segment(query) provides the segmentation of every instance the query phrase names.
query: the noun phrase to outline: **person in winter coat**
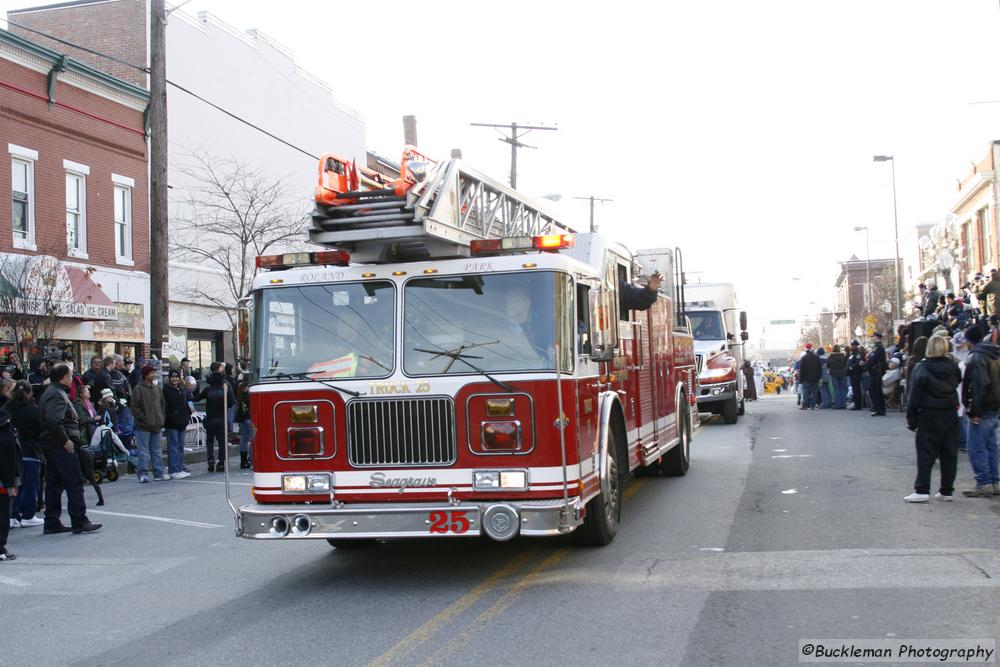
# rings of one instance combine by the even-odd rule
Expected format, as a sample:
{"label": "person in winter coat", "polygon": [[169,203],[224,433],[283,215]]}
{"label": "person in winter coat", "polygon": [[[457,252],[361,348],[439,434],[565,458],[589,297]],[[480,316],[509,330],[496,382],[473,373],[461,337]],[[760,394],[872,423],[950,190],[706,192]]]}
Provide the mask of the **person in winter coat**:
{"label": "person in winter coat", "polygon": [[85,443],[90,443],[92,437],[96,426],[100,423],[101,419],[95,407],[92,402],[89,387],[85,384],[78,389],[77,396],[73,403],[77,413],[81,431],[81,441]]}
{"label": "person in winter coat", "polygon": [[966,497],[989,497],[1000,494],[1000,476],[998,472],[998,413],[1000,405],[991,377],[990,367],[1000,356],[1000,347],[984,341],[984,331],[979,327],[974,325],[965,332],[965,339],[974,345],[966,364],[965,376],[962,381],[962,399],[969,422],[966,445],[970,462],[975,476],[976,487],[962,492]]}
{"label": "person in winter coat", "polygon": [[164,473],[160,437],[165,422],[165,399],[162,390],[153,383],[158,369],[148,364],[142,367],[142,380],[135,388],[131,397],[131,408],[136,428],[135,434],[138,453],[137,475],[139,483],[149,483],[148,470],[151,465],[155,481],[165,481],[171,479],[170,475]]}
{"label": "person in winter coat", "polygon": [[[205,420],[208,472],[223,472],[226,454],[225,430],[228,406],[235,405],[235,397],[222,372],[224,364],[220,362],[213,362],[210,367],[210,373],[205,387],[195,395],[194,401],[206,400],[206,416]],[[213,455],[213,442],[217,443],[218,462]]]}
{"label": "person in winter coat", "polygon": [[824,348],[820,347],[816,352],[816,356],[820,358],[822,370],[818,394],[816,399],[821,409],[828,409],[832,407],[831,378],[828,367],[828,357]]}
{"label": "person in winter coat", "polygon": [[[69,397],[69,389],[72,382],[71,368],[64,364],[57,364],[52,370],[50,384],[46,387],[39,405],[41,416],[41,435],[40,440],[46,463],[45,513],[44,534],[62,533],[71,531],[78,534],[92,532],[101,528],[101,524],[91,522],[87,516],[83,490],[84,481],[79,458],[76,451],[80,444],[80,429],[76,411]],[[70,528],[63,525],[60,520],[62,511],[61,498],[64,489],[68,497],[68,509],[72,522]]]}
{"label": "person in winter coat", "polygon": [[947,338],[933,336],[928,343],[925,358],[914,366],[909,392],[910,400],[907,407],[907,427],[916,434],[917,475],[914,484],[914,492],[903,499],[908,503],[926,503],[930,497],[930,476],[935,460],[939,461],[941,478],[939,492],[934,496],[941,500],[952,500],[957,464],[958,431],[959,425],[957,413],[958,403],[956,389],[962,380],[958,366],[948,355],[950,344]]}
{"label": "person in winter coat", "polygon": [[938,306],[940,294],[935,283],[928,283],[926,291],[923,296],[921,308],[921,315],[926,318],[934,316]]}
{"label": "person in winter coat", "polygon": [[842,351],[840,345],[834,345],[833,350],[828,358],[827,365],[833,387],[833,404],[834,409],[846,409],[847,383],[847,357]]}
{"label": "person in winter coat", "polygon": [[13,518],[18,521],[20,527],[30,527],[42,525],[44,521],[36,515],[40,493],[40,475],[43,458],[40,442],[40,412],[30,384],[25,379],[15,383],[11,399],[6,406],[11,415],[12,422],[17,431],[22,457],[22,483],[17,496],[13,499],[12,514]]}
{"label": "person in winter coat", "polygon": [[802,403],[799,410],[815,409],[816,397],[818,385],[822,378],[822,362],[813,351],[811,343],[806,343],[805,352],[799,361],[799,377],[801,385]]}
{"label": "person in winter coat", "polygon": [[190,473],[184,469],[184,437],[192,414],[188,401],[188,393],[182,382],[181,373],[176,370],[169,370],[168,382],[163,388],[163,393],[165,404],[165,415],[164,428],[166,433],[168,450],[168,474],[174,479],[182,479],[190,477]]}
{"label": "person in winter coat", "polygon": [[993,315],[1000,314],[1000,271],[994,270],[991,274],[991,280],[986,285],[980,293],[980,299],[982,303],[984,315]]}
{"label": "person in winter coat", "polygon": [[907,383],[905,400],[908,400],[909,395],[910,383],[916,364],[925,357],[928,340],[927,336],[920,336],[913,343],[912,350],[907,360],[904,372],[904,377]]}
{"label": "person in winter coat", "polygon": [[885,397],[882,390],[882,377],[887,369],[888,364],[885,349],[882,344],[882,334],[876,331],[872,336],[872,348],[863,367],[869,374],[870,379],[868,391],[872,409],[872,416],[885,416]]}
{"label": "person in winter coat", "polygon": [[250,378],[248,374],[240,375],[240,381],[236,390],[236,406],[235,421],[239,424],[241,469],[251,469],[250,456],[254,433],[250,413]]}
{"label": "person in winter coat", "polygon": [[631,285],[623,281],[619,283],[620,308],[623,313],[633,310],[647,310],[656,302],[658,290],[662,280],[662,275],[656,272],[650,276],[646,286],[642,287]]}
{"label": "person in winter coat", "polygon": [[753,401],[757,400],[757,396],[756,387],[754,379],[754,370],[750,360],[744,360],[741,370],[744,376],[744,401]]}
{"label": "person in winter coat", "polygon": [[16,523],[11,514],[11,503],[17,498],[21,481],[21,453],[15,428],[6,405],[15,385],[13,379],[0,380],[0,561],[14,560],[16,555],[7,551],[6,546],[10,528]]}
{"label": "person in winter coat", "polygon": [[847,373],[851,386],[853,410],[862,410],[864,406],[864,400],[863,381],[865,356],[858,341],[855,340],[851,342],[850,351],[847,361]]}

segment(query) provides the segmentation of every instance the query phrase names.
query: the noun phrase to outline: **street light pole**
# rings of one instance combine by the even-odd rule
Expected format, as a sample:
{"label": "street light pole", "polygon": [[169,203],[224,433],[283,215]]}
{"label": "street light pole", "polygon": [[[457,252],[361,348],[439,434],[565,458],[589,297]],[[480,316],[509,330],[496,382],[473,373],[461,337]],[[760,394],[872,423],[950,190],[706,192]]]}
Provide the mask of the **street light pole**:
{"label": "street light pole", "polygon": [[883,162],[887,161],[891,163],[893,206],[895,249],[895,271],[896,293],[896,307],[897,319],[902,319],[901,284],[899,269],[900,260],[899,251],[898,226],[897,201],[895,172],[894,163],[894,156],[877,155],[872,157],[875,162]]}
{"label": "street light pole", "polygon": [[870,245],[869,228],[866,226],[856,226],[853,231],[860,231],[864,230],[866,234],[866,302],[865,306],[866,314],[870,314],[870,310],[872,306],[871,277],[870,274]]}

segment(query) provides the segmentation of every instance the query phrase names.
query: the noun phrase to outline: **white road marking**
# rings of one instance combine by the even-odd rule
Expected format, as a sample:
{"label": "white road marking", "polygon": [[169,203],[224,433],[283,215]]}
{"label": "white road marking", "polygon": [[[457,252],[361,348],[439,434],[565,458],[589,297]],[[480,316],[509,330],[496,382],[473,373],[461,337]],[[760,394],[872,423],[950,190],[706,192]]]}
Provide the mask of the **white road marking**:
{"label": "white road marking", "polygon": [[31,585],[27,583],[12,577],[0,576],[0,584],[8,585],[18,587],[26,587]]}
{"label": "white road marking", "polygon": [[[188,479],[183,481],[187,483],[196,483],[218,485],[225,485],[225,481],[217,481],[195,480]],[[232,482],[231,480],[230,485],[233,486],[245,486],[250,487],[254,485],[252,483],[238,482]]]}
{"label": "white road marking", "polygon": [[698,549],[700,550],[698,551],[713,552],[723,552],[725,548],[715,547],[703,547]]}
{"label": "white road marking", "polygon": [[215,524],[198,522],[172,518],[114,512],[88,509],[89,514],[105,515],[149,520],[193,527],[206,528],[223,528],[226,526]]}
{"label": "white road marking", "polygon": [[786,449],[774,449],[771,451],[778,453],[786,452],[788,450]]}
{"label": "white road marking", "polygon": [[793,488],[791,489],[784,490],[780,493],[784,494],[789,495],[797,494],[797,489]]}
{"label": "white road marking", "polygon": [[783,455],[775,455],[770,457],[773,459],[777,459],[798,458],[810,458],[814,455],[791,455],[785,454]]}

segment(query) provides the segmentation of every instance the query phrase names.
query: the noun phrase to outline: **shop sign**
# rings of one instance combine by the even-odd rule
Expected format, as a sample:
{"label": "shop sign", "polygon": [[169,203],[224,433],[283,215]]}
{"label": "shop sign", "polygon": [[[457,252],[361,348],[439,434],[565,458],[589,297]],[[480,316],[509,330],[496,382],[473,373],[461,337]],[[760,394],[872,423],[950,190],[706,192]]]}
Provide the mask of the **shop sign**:
{"label": "shop sign", "polygon": [[127,341],[140,342],[145,339],[145,329],[144,308],[142,304],[122,303],[116,303],[116,319],[109,321],[94,321],[93,326],[93,335],[95,341]]}

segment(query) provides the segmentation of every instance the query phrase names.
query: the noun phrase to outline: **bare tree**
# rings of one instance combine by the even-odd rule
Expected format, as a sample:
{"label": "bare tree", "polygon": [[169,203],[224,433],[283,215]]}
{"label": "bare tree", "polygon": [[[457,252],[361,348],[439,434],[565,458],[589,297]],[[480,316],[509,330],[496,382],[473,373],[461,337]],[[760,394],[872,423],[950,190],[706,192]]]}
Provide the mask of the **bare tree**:
{"label": "bare tree", "polygon": [[287,183],[233,158],[220,158],[203,151],[189,151],[185,165],[178,170],[186,177],[187,184],[179,187],[182,197],[179,212],[171,222],[171,255],[176,259],[216,269],[222,279],[216,284],[183,289],[186,297],[218,307],[229,317],[234,351],[239,349],[236,336],[237,314],[235,309],[239,301],[249,295],[256,268],[256,257],[305,241],[305,224],[308,218],[308,206],[291,198]]}
{"label": "bare tree", "polygon": [[807,343],[812,343],[814,346],[817,345],[820,337],[820,331],[818,326],[814,324],[810,325],[804,325],[800,332],[800,346],[804,346]]}
{"label": "bare tree", "polygon": [[23,362],[32,343],[44,344],[54,337],[59,315],[64,305],[72,301],[72,291],[64,269],[59,261],[48,255],[26,255],[10,253],[0,253],[0,317],[4,326],[10,331],[17,355]]}

